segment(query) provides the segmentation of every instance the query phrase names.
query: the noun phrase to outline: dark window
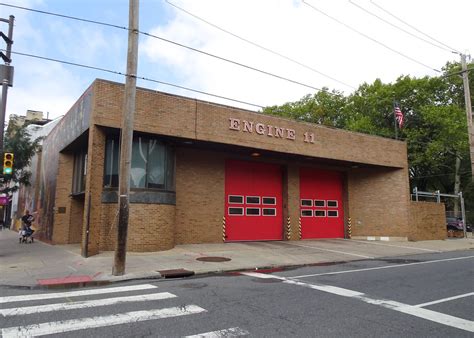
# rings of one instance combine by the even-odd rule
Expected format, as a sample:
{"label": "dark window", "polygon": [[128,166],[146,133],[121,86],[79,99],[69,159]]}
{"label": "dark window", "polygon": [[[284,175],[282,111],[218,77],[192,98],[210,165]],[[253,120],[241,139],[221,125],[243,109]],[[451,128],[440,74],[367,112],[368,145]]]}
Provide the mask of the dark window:
{"label": "dark window", "polygon": [[262,200],[262,204],[267,205],[276,205],[276,198],[274,197],[263,197]]}
{"label": "dark window", "polygon": [[87,172],[87,151],[81,151],[74,154],[73,182],[72,187],[72,194],[84,193],[85,189],[86,178]]}
{"label": "dark window", "polygon": [[325,210],[315,210],[315,215],[313,216],[318,217],[325,217],[326,215]]}
{"label": "dark window", "polygon": [[336,210],[328,210],[328,217],[338,217],[338,211]]}
{"label": "dark window", "polygon": [[247,196],[246,199],[246,203],[249,204],[260,204],[260,197],[254,196]]}
{"label": "dark window", "polygon": [[232,207],[228,209],[229,216],[230,215],[243,215],[243,208],[238,208]]}
{"label": "dark window", "polygon": [[[144,188],[174,191],[174,154],[171,148],[162,142],[158,141],[157,139],[138,136],[133,138],[131,160],[130,183],[130,188]],[[105,163],[104,186],[109,187],[118,187],[119,158],[119,141],[115,138],[109,138],[106,144]]]}
{"label": "dark window", "polygon": [[301,206],[307,206],[311,207],[312,205],[312,200],[308,199],[302,199],[301,202]]}
{"label": "dark window", "polygon": [[312,210],[301,210],[301,216],[304,217],[312,217],[313,213]]}
{"label": "dark window", "polygon": [[229,203],[242,204],[243,202],[243,196],[229,195],[228,198]]}
{"label": "dark window", "polygon": [[263,208],[263,215],[266,216],[275,216],[276,214],[276,209],[274,208]]}
{"label": "dark window", "polygon": [[259,216],[260,214],[260,208],[246,208],[246,215],[251,216]]}
{"label": "dark window", "polygon": [[314,202],[314,206],[317,207],[325,207],[325,200],[315,200]]}
{"label": "dark window", "polygon": [[328,200],[327,202],[327,206],[330,207],[336,207],[338,206],[338,202],[334,200]]}

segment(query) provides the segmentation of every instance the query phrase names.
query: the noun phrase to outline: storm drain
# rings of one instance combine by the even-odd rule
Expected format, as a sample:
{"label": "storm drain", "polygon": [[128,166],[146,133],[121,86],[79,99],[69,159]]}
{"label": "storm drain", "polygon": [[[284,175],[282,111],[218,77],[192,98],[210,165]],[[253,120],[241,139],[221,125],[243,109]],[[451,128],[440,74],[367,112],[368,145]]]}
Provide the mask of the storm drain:
{"label": "storm drain", "polygon": [[214,256],[204,256],[206,257],[202,257],[196,258],[196,260],[204,262],[224,262],[232,260],[230,258]]}

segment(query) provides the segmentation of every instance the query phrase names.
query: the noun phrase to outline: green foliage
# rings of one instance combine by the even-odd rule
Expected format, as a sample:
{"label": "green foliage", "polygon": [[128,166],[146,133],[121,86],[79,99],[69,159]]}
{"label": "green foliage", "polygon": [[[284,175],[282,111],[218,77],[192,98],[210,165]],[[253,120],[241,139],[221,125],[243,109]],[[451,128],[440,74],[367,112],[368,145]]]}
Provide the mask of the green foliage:
{"label": "green foliage", "polygon": [[33,155],[39,150],[41,138],[35,140],[31,140],[30,136],[26,129],[26,125],[22,126],[23,127],[12,126],[7,129],[4,142],[4,151],[14,153],[14,162],[12,175],[5,175],[4,177],[5,183],[3,188],[0,192],[7,193],[17,191],[20,185],[24,185],[28,186],[30,183],[31,174],[29,167]]}

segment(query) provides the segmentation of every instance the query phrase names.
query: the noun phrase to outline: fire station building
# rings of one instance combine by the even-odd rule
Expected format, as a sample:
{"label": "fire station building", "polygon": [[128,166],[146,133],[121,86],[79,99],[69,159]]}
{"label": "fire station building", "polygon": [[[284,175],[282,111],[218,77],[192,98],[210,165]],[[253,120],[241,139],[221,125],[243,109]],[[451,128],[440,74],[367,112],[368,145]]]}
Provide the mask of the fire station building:
{"label": "fire station building", "polygon": [[[128,251],[152,251],[167,250],[179,244],[243,241],[275,241],[357,237],[396,237],[408,239],[440,239],[446,237],[443,204],[410,202],[406,143],[404,142],[279,118],[242,109],[145,89],[137,89],[130,183],[130,217],[128,235]],[[119,143],[124,89],[124,85],[96,79],[44,141],[40,161],[41,177],[38,196],[39,234],[55,243],[81,243],[84,256],[114,249],[118,214]]]}

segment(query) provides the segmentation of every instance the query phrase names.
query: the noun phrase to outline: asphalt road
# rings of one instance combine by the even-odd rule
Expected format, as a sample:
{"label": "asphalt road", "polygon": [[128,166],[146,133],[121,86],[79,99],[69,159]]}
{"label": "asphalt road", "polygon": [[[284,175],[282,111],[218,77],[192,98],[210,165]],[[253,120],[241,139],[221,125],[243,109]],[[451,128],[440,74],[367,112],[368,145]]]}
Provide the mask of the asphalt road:
{"label": "asphalt road", "polygon": [[445,253],[416,255],[393,258],[365,260],[271,272],[253,271],[246,274],[233,274],[176,280],[152,280],[123,283],[91,288],[43,290],[0,288],[0,325],[3,337],[31,336],[41,334],[74,337],[142,337],[203,335],[216,336],[248,335],[258,337],[428,337],[472,337],[474,332],[474,252],[470,250]]}

